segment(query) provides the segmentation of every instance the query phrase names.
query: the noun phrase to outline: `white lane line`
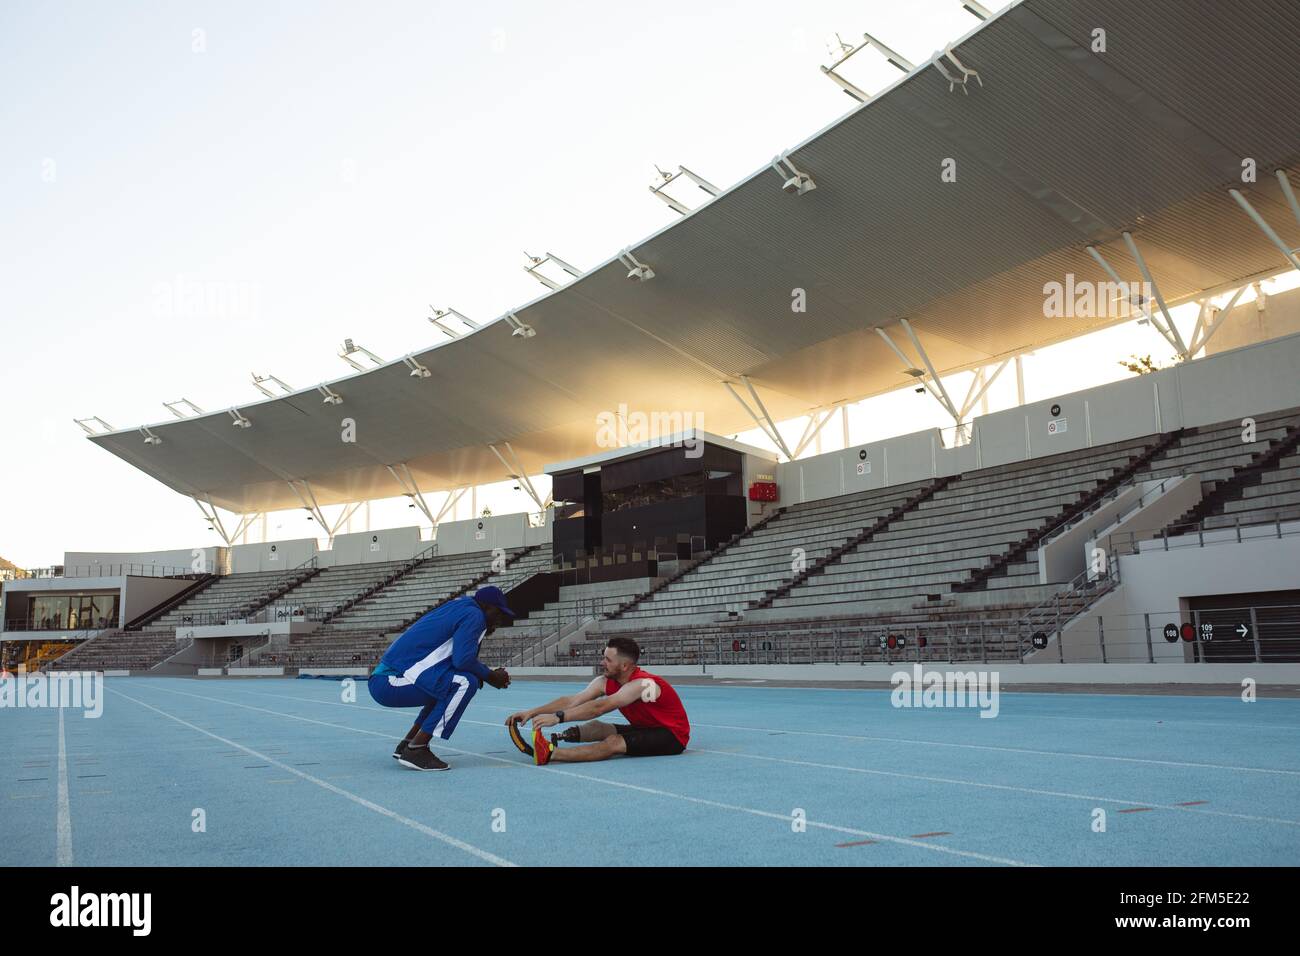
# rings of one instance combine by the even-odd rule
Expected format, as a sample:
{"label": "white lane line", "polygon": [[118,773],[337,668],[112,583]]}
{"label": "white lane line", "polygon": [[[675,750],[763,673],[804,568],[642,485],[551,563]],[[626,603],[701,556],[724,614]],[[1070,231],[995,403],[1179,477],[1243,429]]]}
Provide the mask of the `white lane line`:
{"label": "white lane line", "polygon": [[[788,825],[792,819],[791,815],[767,811],[695,797],[559,769],[548,766],[539,768],[545,772],[702,805],[780,821]],[[807,826],[839,833],[843,833],[950,855],[1010,866],[1038,866],[1028,862],[951,848],[910,839],[806,819]],[[197,698],[312,724],[373,736],[391,738],[391,734],[308,718],[219,698],[209,697],[157,687],[164,692]],[[530,765],[513,760],[449,746],[444,743],[438,748],[449,752],[480,757],[484,759],[520,768]],[[302,703],[315,702],[299,698],[292,698]]]}
{"label": "white lane line", "polygon": [[1300,725],[1270,724],[1228,720],[1218,721],[1187,719],[1176,717],[1102,717],[1075,715],[1038,714],[1028,713],[1008,713],[1005,707],[999,713],[999,718],[1010,717],[1027,720],[1061,720],[1100,723],[1135,724],[1148,729],[1154,729],[1158,724],[1171,731],[1186,727],[1211,727],[1229,731],[1245,729],[1271,731],[1293,736],[1300,734]]}
{"label": "white lane line", "polygon": [[59,710],[58,743],[57,829],[57,854],[56,858],[58,866],[71,866],[73,862],[72,837],[68,780],[67,754],[65,736],[64,711],[61,706]]}
{"label": "white lane line", "polygon": [[[691,721],[693,727],[775,733],[854,740],[907,744],[1078,759],[1087,759],[1201,769],[1208,769],[1296,776],[1300,776],[1300,770],[1257,767],[1131,757],[1116,755],[1053,751],[919,739],[818,732],[780,728],[700,723]],[[513,711],[501,705],[484,704],[486,708],[508,713]]]}
{"label": "white lane line", "polygon": [[[692,746],[691,751],[811,767],[913,780],[1087,801],[1218,816],[1257,822],[1300,827],[1300,820],[1296,820],[1164,804],[1150,801],[1129,800],[969,780],[797,760],[735,751],[709,750]],[[242,691],[256,696],[277,697],[300,702],[343,707],[385,713],[388,709],[376,706],[316,700],[289,695]],[[496,723],[462,718],[462,723],[496,727]]]}
{"label": "white lane line", "polygon": [[1132,757],[1116,755],[1053,751],[905,738],[843,734],[733,725],[700,724],[692,723],[692,727],[702,727],[759,732],[778,732],[797,735],[954,748],[1076,759],[1087,759],[1200,769],[1208,769],[1294,776],[1300,776],[1300,770],[1269,768]]}
{"label": "white lane line", "polygon": [[[1001,695],[1028,698],[1056,699],[1085,697],[1106,700],[1116,699],[1158,701],[1169,699],[1235,701],[1239,699],[1237,691],[1231,690],[1213,694],[1173,694],[1142,692],[1124,692],[1108,693],[1053,690],[1047,691],[1001,690]],[[863,681],[877,686],[867,687],[823,687],[777,683],[769,679],[769,685],[720,685],[714,677],[715,684],[683,684],[679,686],[693,690],[728,690],[738,687],[755,690],[780,691],[803,691],[872,694],[890,694],[894,689],[887,680]],[[978,669],[991,670],[990,666],[963,668],[960,663],[938,662],[925,662],[927,670],[963,670]],[[1261,703],[1273,703],[1297,700],[1293,695],[1258,699],[1255,706]],[[910,672],[915,661],[896,662],[896,669]],[[552,684],[571,683],[567,680],[556,679],[548,682]],[[580,689],[586,684],[578,683],[570,685]],[[1014,664],[1013,669],[1019,669],[1021,665]]]}
{"label": "white lane line", "polygon": [[[1049,719],[1097,722],[1116,722],[1154,725],[1157,720],[1165,725],[1218,727],[1228,730],[1248,728],[1300,735],[1300,726],[1292,724],[1278,724],[1243,722],[1232,720],[1217,721],[1174,717],[1103,717],[1076,715],[1062,715],[1008,712],[1004,707],[998,717],[1030,720]],[[771,687],[758,687],[738,684],[734,686],[763,690],[830,691],[890,694],[888,688],[863,689],[859,688]],[[1117,697],[1135,697],[1140,695],[1072,694],[1042,694],[1001,690],[1002,697],[1036,698],[1045,696],[1056,697],[1094,697],[1106,699]],[[1196,700],[1208,699],[1205,695],[1141,695],[1143,699],[1158,700],[1173,698]],[[709,685],[680,685],[690,690],[725,689]],[[1266,702],[1274,703],[1288,701],[1294,698],[1273,698]],[[573,685],[579,689],[586,685]],[[1234,696],[1225,699],[1237,700]],[[505,709],[490,704],[496,709]]]}
{"label": "white lane line", "polygon": [[108,687],[111,692],[227,745],[236,748],[276,766],[282,770],[388,818],[497,866],[517,866],[513,862],[443,833],[317,777],[313,776],[219,735],[215,734],[138,699]]}
{"label": "white lane line", "polygon": [[1093,803],[1108,803],[1129,806],[1227,817],[1251,821],[1300,827],[1300,820],[1260,816],[1143,801],[1131,800],[984,782],[838,765],[730,751],[710,750],[692,747],[691,751],[816,768],[972,787],[1086,801]]}

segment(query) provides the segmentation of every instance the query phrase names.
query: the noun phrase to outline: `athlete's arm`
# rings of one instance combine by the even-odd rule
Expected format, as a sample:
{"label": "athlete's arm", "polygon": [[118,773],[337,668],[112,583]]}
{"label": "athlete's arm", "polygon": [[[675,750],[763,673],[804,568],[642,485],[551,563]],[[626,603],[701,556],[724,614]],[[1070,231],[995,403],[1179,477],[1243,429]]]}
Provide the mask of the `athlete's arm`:
{"label": "athlete's arm", "polygon": [[604,692],[604,677],[596,677],[586,688],[574,695],[558,698],[536,708],[511,714],[505,721],[506,726],[515,721],[526,722],[541,713],[552,713],[558,710],[565,710],[567,719],[570,708],[577,707],[602,696]]}
{"label": "athlete's arm", "polygon": [[479,637],[483,629],[468,613],[454,631],[452,641],[452,666],[459,671],[471,673],[482,681],[486,681],[492,672],[478,658]]}
{"label": "athlete's arm", "polygon": [[[613,695],[588,700],[573,707],[563,707],[565,721],[583,721],[593,719],[639,700],[643,689],[640,681],[630,681]],[[542,713],[533,720],[533,727],[546,726],[559,722],[552,714]]]}

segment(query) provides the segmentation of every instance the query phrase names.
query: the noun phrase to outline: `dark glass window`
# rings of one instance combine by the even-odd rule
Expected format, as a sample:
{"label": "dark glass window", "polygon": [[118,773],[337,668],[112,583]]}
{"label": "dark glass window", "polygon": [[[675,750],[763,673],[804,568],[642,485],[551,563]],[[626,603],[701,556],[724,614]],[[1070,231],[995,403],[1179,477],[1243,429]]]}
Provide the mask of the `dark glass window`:
{"label": "dark glass window", "polygon": [[63,594],[33,596],[28,607],[28,628],[40,630],[55,630],[105,628],[116,626],[118,620],[119,594]]}

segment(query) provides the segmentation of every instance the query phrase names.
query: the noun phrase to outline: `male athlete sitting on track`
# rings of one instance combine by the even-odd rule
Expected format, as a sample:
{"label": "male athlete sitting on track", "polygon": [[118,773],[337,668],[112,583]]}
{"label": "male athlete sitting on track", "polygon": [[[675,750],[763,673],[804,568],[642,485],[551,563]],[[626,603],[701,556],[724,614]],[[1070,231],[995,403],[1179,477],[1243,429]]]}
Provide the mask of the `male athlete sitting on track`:
{"label": "male athlete sitting on track", "polygon": [[[637,667],[640,648],[630,637],[611,637],[602,657],[603,673],[576,695],[558,698],[542,706],[510,715],[506,720],[517,746],[527,754],[526,746],[512,725],[532,720],[533,731],[532,754],[536,763],[598,761],[625,754],[629,756],[677,755],[685,750],[691,729],[682,702],[668,682]],[[586,721],[547,740],[542,731],[545,727],[569,721]],[[612,724],[593,719],[618,708],[630,724]],[[587,745],[560,749],[560,741]]]}
{"label": "male athlete sitting on track", "polygon": [[499,689],[509,686],[510,678],[504,667],[490,670],[478,659],[479,644],[507,616],[514,617],[499,587],[487,586],[468,596],[449,601],[422,616],[390,646],[367,683],[373,700],[386,707],[422,707],[419,716],[392,756],[405,766],[417,770],[447,770],[449,766],[430,751],[428,744],[431,738],[449,739],[466,707],[484,681]]}

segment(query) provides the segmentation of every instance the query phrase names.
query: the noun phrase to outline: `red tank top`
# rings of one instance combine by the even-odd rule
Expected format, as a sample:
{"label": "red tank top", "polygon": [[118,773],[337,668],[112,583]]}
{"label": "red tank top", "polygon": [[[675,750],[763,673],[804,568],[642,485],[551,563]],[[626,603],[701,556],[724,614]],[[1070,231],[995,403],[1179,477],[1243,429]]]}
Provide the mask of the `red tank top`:
{"label": "red tank top", "polygon": [[[637,668],[629,678],[629,682],[639,684],[643,680],[650,680],[658,685],[660,692],[658,699],[652,703],[639,699],[619,709],[632,727],[663,727],[669,730],[684,748],[688,742],[690,731],[689,722],[683,704],[673,688],[662,678]],[[607,677],[605,688],[605,696],[613,696],[624,686]]]}

